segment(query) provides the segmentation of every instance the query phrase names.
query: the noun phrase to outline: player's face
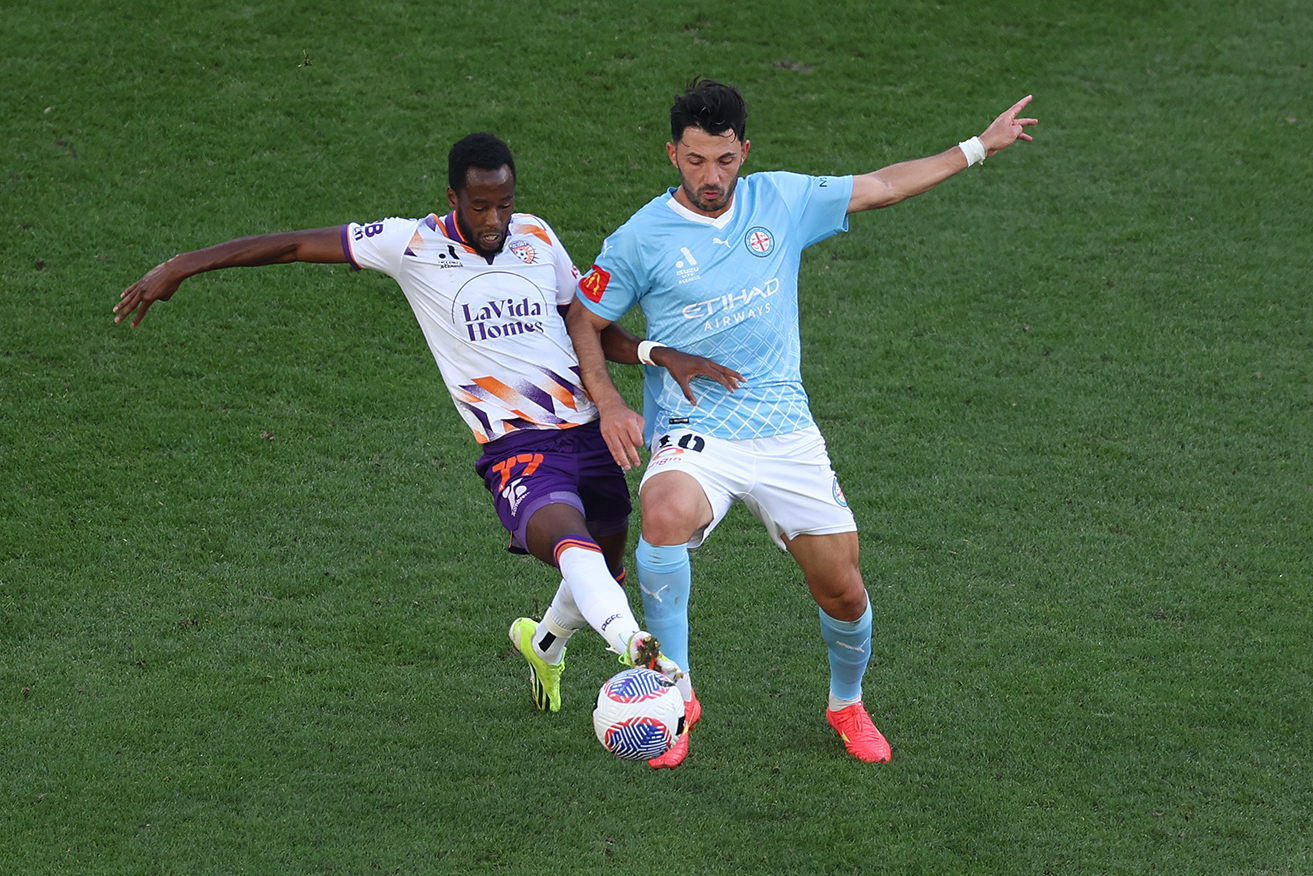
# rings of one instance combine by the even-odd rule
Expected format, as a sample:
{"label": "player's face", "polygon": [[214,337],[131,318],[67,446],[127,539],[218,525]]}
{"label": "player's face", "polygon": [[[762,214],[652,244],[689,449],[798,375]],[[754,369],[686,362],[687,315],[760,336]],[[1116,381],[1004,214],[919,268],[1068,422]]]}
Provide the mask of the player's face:
{"label": "player's face", "polygon": [[681,175],[681,187],[676,193],[676,199],[686,206],[713,217],[722,214],[731,204],[738,173],[749,151],[750,141],[740,141],[733,131],[727,131],[715,136],[697,127],[689,127],[684,130],[679,143],[667,143],[668,156]]}
{"label": "player's face", "polygon": [[455,213],[457,225],[465,240],[481,255],[488,257],[500,252],[506,240],[514,206],[515,178],[508,165],[495,170],[489,170],[471,167],[467,172],[465,187],[458,193],[449,188],[447,194],[450,207]]}

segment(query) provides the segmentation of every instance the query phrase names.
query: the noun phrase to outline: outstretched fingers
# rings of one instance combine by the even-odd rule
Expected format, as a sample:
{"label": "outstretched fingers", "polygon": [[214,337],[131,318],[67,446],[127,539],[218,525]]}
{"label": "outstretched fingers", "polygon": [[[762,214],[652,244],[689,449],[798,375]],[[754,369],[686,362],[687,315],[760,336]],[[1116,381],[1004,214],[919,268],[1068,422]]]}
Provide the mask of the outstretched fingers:
{"label": "outstretched fingers", "polygon": [[1025,128],[1039,123],[1037,118],[1017,118],[1018,114],[1028,106],[1033,99],[1033,95],[1027,95],[995,119],[980,137],[990,155],[1006,147],[1017,140],[1030,141],[1034,138],[1025,132]]}

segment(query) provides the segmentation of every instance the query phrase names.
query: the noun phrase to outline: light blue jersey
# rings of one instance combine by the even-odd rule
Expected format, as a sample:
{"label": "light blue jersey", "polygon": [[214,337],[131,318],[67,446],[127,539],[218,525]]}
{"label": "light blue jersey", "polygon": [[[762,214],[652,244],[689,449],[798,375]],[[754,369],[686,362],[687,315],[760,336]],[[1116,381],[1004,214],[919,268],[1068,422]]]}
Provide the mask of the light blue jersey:
{"label": "light blue jersey", "polygon": [[725,439],[761,438],[793,432],[814,425],[801,379],[798,297],[798,270],[803,249],[848,228],[846,213],[852,190],[852,177],[814,177],[784,172],[764,172],[739,178],[730,210],[713,220],[685,208],[673,198],[674,188],[645,205],[607,239],[595,264],[578,285],[581,302],[602,317],[615,321],[637,303],[647,318],[646,338],[716,361],[743,374],[748,382],[732,394],[710,379],[697,378],[694,388],[699,404],[692,407],[665,368],[645,367],[645,412],[648,436],[683,427]]}

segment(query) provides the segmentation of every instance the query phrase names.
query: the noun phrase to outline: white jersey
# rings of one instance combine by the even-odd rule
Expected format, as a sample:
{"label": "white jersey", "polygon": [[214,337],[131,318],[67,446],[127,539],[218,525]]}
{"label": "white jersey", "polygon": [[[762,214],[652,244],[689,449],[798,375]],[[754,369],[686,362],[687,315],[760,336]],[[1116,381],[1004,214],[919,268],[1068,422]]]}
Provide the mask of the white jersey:
{"label": "white jersey", "polygon": [[343,249],[354,268],[372,268],[393,277],[407,296],[457,409],[481,445],[523,429],[566,429],[594,420],[598,413],[582,386],[577,358],[558,307],[570,304],[579,274],[561,243],[547,223],[533,215],[515,213],[502,252],[486,259],[465,243],[452,214],[415,219],[390,218],[364,225],[351,223],[342,227]]}

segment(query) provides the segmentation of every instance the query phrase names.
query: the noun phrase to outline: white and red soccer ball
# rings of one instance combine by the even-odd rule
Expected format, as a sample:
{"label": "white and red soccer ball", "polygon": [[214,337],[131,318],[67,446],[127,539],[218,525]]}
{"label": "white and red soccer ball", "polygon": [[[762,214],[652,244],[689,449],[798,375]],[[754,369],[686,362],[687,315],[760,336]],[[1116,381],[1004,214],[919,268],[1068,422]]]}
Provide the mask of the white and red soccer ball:
{"label": "white and red soccer ball", "polygon": [[635,668],[620,672],[604,683],[599,692],[593,718],[595,732],[600,743],[618,757],[628,760],[645,760],[661,756],[674,744],[683,728],[685,714],[683,700],[674,683],[658,672],[645,668]]}

